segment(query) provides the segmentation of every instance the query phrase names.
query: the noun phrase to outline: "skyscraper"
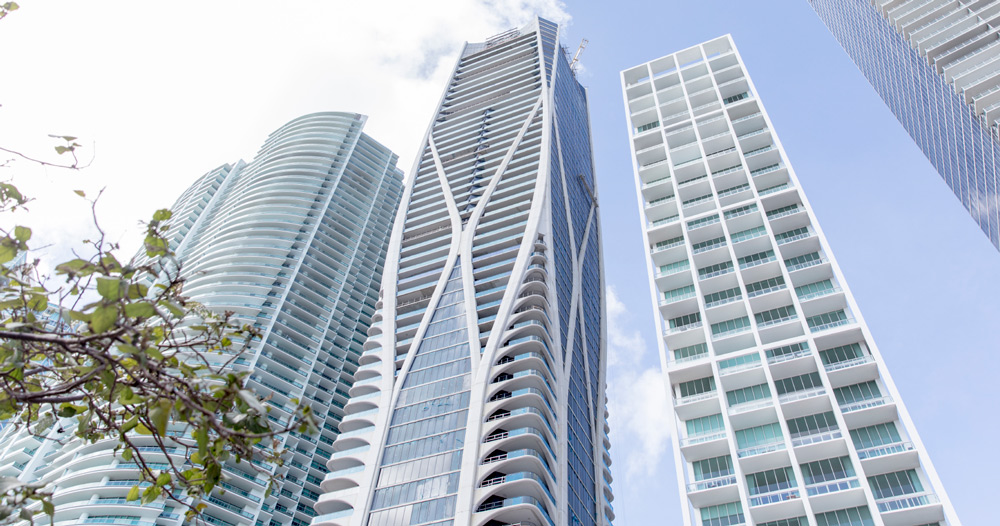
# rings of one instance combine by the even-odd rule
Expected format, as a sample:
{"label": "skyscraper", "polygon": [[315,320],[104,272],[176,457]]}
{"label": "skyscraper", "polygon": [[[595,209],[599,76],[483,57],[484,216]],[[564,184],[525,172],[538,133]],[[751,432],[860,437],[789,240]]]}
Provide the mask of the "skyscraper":
{"label": "skyscraper", "polygon": [[[270,419],[284,423],[294,409],[294,398],[310,404],[320,421],[321,432],[311,437],[293,433],[283,439],[291,455],[281,469],[284,479],[265,500],[266,479],[244,465],[227,466],[222,484],[207,499],[202,519],[215,526],[308,525],[347,398],[378,296],[390,226],[402,192],[402,172],[395,167],[397,156],[362,132],[366,119],[363,115],[330,112],[307,115],[289,122],[271,135],[252,162],[221,166],[197,180],[174,204],[169,236],[186,278],[183,294],[213,310],[235,312],[236,323],[256,325],[263,335],[251,354],[234,359],[234,367],[251,371],[249,384],[271,407]],[[131,487],[139,483],[136,463],[123,460],[113,452],[117,439],[90,445],[71,440],[65,446],[22,434],[5,437],[0,473],[55,485],[56,522],[171,526],[183,523],[183,509],[173,510],[171,502],[160,501],[145,505],[124,498]],[[132,437],[154,469],[167,469],[166,457],[149,437]],[[170,454],[183,464],[183,450],[176,448]]]}
{"label": "skyscraper", "polygon": [[810,0],[811,5],[994,245],[1000,249],[1000,197],[997,190],[1000,173],[1000,54],[1000,0],[963,1],[931,0]]}
{"label": "skyscraper", "polygon": [[648,267],[655,307],[661,359],[673,409],[675,428],[673,445],[685,524],[793,526],[959,524],[898,393],[729,35],[622,71],[622,81],[643,231],[649,246]]}
{"label": "skyscraper", "polygon": [[478,525],[609,525],[612,514],[605,402],[605,335],[600,236],[586,94],[558,45],[558,25],[538,18],[526,26],[464,48],[434,116],[404,193],[403,206],[393,229],[381,299],[330,462],[313,526]]}

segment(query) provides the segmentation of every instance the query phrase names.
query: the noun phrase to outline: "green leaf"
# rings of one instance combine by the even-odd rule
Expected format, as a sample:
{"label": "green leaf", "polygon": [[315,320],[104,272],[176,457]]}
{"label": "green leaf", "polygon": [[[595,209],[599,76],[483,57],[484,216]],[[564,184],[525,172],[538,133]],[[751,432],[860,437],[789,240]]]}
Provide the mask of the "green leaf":
{"label": "green leaf", "polygon": [[50,516],[54,515],[55,508],[51,500],[46,499],[42,501],[42,506],[43,512]]}
{"label": "green leaf", "polygon": [[6,263],[14,259],[18,252],[18,248],[11,244],[0,244],[0,264]]}
{"label": "green leaf", "polygon": [[57,414],[58,416],[63,418],[67,418],[75,416],[77,412],[76,407],[70,404],[63,404],[60,408]]}
{"label": "green leaf", "polygon": [[29,309],[39,312],[46,310],[48,306],[48,300],[45,296],[40,294],[36,294],[31,297],[28,302],[27,305]]}
{"label": "green leaf", "polygon": [[146,296],[148,292],[148,287],[143,284],[130,284],[128,290],[128,298],[133,300],[142,298]]}
{"label": "green leaf", "polygon": [[131,461],[133,457],[133,453],[132,449],[127,448],[122,451],[122,456],[123,460],[127,461]]}
{"label": "green leaf", "polygon": [[126,497],[126,501],[134,501],[140,499],[140,489],[138,485],[132,487],[129,491]]}
{"label": "green leaf", "polygon": [[168,219],[172,216],[172,212],[168,209],[160,209],[153,213],[153,221],[164,221]]}
{"label": "green leaf", "polygon": [[172,480],[171,473],[164,472],[157,476],[156,482],[157,486],[161,487],[169,484]]}
{"label": "green leaf", "polygon": [[155,310],[152,304],[148,302],[138,302],[125,305],[124,311],[126,316],[140,318],[149,318],[155,316]]}
{"label": "green leaf", "polygon": [[102,333],[113,327],[118,317],[118,311],[115,305],[106,305],[98,308],[92,313],[90,321],[92,332],[97,333]]}
{"label": "green leaf", "polygon": [[106,299],[110,301],[115,301],[121,298],[121,280],[113,278],[97,278],[97,289],[99,294]]}
{"label": "green leaf", "polygon": [[24,242],[30,239],[32,233],[31,229],[26,227],[20,226],[15,226],[14,233],[15,238],[17,241]]}
{"label": "green leaf", "polygon": [[86,197],[85,194],[86,193],[82,190],[74,190],[74,193],[81,197]]}
{"label": "green leaf", "polygon": [[166,434],[168,424],[171,410],[173,404],[171,400],[160,398],[156,403],[149,411],[149,416],[158,434],[162,436]]}

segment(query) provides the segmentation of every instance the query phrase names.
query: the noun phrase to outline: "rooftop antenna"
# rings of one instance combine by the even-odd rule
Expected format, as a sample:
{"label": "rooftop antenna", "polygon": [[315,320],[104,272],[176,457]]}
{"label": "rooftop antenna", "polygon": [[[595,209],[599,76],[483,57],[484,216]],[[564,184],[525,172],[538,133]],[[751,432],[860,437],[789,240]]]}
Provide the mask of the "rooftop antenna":
{"label": "rooftop antenna", "polygon": [[577,66],[579,62],[579,58],[589,42],[585,37],[581,42],[569,66],[571,71],[575,74]]}

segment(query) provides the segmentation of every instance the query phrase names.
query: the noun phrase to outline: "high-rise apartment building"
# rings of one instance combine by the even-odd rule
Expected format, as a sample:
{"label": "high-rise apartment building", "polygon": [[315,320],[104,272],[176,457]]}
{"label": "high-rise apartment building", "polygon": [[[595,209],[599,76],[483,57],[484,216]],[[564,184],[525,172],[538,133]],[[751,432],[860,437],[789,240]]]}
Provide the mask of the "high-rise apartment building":
{"label": "high-rise apartment building", "polygon": [[434,116],[404,193],[403,204],[392,233],[381,297],[332,456],[313,526],[607,525],[612,518],[605,402],[605,335],[600,236],[586,94],[560,48],[557,25],[538,18],[526,26],[464,48]]}
{"label": "high-rise apartment building", "polygon": [[[226,466],[223,483],[207,497],[202,519],[213,526],[303,526],[309,524],[334,442],[378,297],[389,232],[402,192],[402,173],[396,166],[397,156],[362,132],[366,119],[362,114],[315,113],[293,120],[272,134],[252,162],[221,166],[200,178],[174,203],[169,236],[185,277],[184,294],[214,311],[234,311],[236,323],[256,325],[262,332],[261,341],[246,355],[235,358],[233,367],[252,371],[247,384],[265,399],[278,426],[289,419],[296,398],[310,405],[320,421],[320,433],[308,436],[293,433],[282,440],[290,455],[281,469],[284,478],[265,499],[266,478],[243,464]],[[184,522],[184,509],[162,500],[145,505],[124,499],[130,488],[139,483],[137,466],[115,454],[116,439],[90,444],[70,440],[64,445],[22,433],[4,437],[0,474],[19,476],[25,481],[53,483],[56,524],[126,524],[136,526],[178,526]],[[167,469],[166,457],[149,437],[133,437],[153,469]],[[175,447],[170,454],[183,464],[183,450]]]}
{"label": "high-rise apartment building", "polygon": [[974,219],[996,247],[1000,248],[1000,197],[998,193],[1000,166],[1000,6],[999,0],[810,0],[811,5]]}
{"label": "high-rise apartment building", "polygon": [[660,337],[659,346],[675,422],[673,448],[685,524],[781,526],[955,525],[959,523],[790,164],[731,38],[725,36],[623,71],[621,76],[643,229],[649,249],[647,262]]}

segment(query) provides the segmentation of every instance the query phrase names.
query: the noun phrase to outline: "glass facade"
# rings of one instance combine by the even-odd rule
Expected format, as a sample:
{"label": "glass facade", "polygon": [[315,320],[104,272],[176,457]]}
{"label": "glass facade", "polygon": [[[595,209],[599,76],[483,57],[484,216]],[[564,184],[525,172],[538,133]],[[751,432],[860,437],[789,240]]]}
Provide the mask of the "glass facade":
{"label": "glass facade", "polygon": [[998,99],[1000,77],[992,63],[997,36],[996,19],[1000,2],[957,2],[914,0],[809,0],[813,8],[987,236],[1000,249],[1000,205],[997,190],[1000,162],[1000,144],[997,139]]}
{"label": "glass facade", "polygon": [[599,223],[586,92],[578,82],[558,42],[559,26],[538,18],[529,25],[465,47],[406,188],[387,257],[387,276],[375,317],[381,324],[369,331],[352,395],[329,468],[313,526],[563,525],[606,526],[613,520],[605,399],[604,303]]}

